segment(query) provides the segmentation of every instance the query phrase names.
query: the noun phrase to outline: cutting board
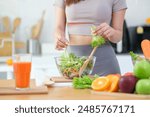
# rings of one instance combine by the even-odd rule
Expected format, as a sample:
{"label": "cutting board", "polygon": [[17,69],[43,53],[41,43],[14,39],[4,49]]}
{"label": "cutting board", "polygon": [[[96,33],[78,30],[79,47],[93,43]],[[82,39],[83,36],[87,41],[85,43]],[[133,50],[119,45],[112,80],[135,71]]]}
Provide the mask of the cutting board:
{"label": "cutting board", "polygon": [[72,79],[68,79],[64,77],[60,76],[60,77],[55,76],[57,77],[51,77],[50,80],[55,82],[56,83],[61,83],[72,82]]}
{"label": "cutting board", "polygon": [[27,94],[47,94],[48,92],[48,88],[46,86],[42,86],[38,87],[36,85],[35,80],[31,80],[30,84],[30,88],[25,90],[16,90],[15,87],[15,80],[0,80],[0,95],[12,95]]}
{"label": "cutting board", "polygon": [[118,92],[114,93],[110,92],[112,93],[107,92],[103,92],[93,91],[92,89],[91,94],[94,94],[104,96],[117,97],[127,97],[131,99],[133,98],[136,99],[134,98],[139,99],[146,99],[150,100],[150,95],[145,95],[135,94],[121,93]]}

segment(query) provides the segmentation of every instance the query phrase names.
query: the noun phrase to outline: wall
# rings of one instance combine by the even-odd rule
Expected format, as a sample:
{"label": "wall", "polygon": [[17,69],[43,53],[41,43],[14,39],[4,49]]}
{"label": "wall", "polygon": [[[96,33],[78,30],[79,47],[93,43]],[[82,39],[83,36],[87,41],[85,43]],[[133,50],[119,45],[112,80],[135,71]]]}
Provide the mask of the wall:
{"label": "wall", "polygon": [[[26,40],[27,38],[27,33],[31,32],[29,30],[32,24],[36,23],[36,22],[40,17],[42,13],[43,10],[46,9],[46,14],[44,26],[41,36],[40,40],[43,42],[52,42],[53,38],[53,34],[54,14],[53,0],[0,0],[0,16],[4,16],[7,15],[11,17],[11,19],[12,19],[17,16],[21,17],[23,21],[21,22],[23,23],[20,28],[20,29],[17,34],[18,40]],[[150,17],[150,15],[148,11],[150,11],[149,3],[150,5],[150,0],[127,0],[128,8],[126,16],[126,18],[128,26],[134,26],[144,24],[145,18]]]}
{"label": "wall", "polygon": [[150,0],[127,0],[128,9],[126,14],[126,18],[128,25],[128,26],[132,26],[143,25],[145,23],[145,19],[149,17],[150,17],[150,5],[149,7],[150,3]]}
{"label": "wall", "polygon": [[42,32],[41,37],[42,38],[40,38],[42,42],[50,42],[52,41],[53,29],[54,13],[53,0],[0,0],[0,16],[6,16],[6,15],[11,17],[11,21],[12,20],[16,17],[21,17],[22,19],[22,24],[20,28],[17,33],[18,40],[26,40],[31,30],[30,30],[32,25],[36,23],[41,16],[44,9],[45,11],[46,9],[45,21]]}

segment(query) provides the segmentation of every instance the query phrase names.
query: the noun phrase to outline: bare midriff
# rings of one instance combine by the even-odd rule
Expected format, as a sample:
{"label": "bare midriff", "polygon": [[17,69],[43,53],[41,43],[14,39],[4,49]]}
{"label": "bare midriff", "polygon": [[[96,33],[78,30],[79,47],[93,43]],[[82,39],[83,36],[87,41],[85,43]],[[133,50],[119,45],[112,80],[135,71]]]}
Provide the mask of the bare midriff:
{"label": "bare midriff", "polygon": [[70,45],[90,45],[90,44],[92,40],[91,36],[81,35],[75,35],[71,34],[70,33],[69,38]]}
{"label": "bare midriff", "polygon": [[[92,41],[92,37],[89,35],[81,35],[73,34],[69,34],[70,45],[90,45],[91,41]],[[77,22],[75,23],[71,22],[67,24],[70,26],[72,26],[76,25],[77,27],[77,25],[88,24],[94,24],[90,22]]]}

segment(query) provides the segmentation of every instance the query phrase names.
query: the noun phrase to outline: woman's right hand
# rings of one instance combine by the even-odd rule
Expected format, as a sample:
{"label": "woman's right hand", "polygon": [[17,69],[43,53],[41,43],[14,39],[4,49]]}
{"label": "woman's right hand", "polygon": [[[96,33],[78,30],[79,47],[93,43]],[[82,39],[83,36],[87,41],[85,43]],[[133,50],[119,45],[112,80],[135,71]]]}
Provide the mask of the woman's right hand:
{"label": "woman's right hand", "polygon": [[55,34],[55,48],[58,50],[62,50],[67,47],[69,43],[68,40],[65,39],[65,35],[60,33],[59,34]]}

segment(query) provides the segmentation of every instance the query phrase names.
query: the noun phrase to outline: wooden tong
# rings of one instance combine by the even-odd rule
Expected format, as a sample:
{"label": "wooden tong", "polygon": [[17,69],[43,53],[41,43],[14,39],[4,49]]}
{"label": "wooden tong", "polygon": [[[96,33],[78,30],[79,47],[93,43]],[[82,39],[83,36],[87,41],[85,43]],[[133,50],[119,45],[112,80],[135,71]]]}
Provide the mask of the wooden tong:
{"label": "wooden tong", "polygon": [[13,28],[12,33],[14,34],[19,26],[20,26],[21,22],[21,17],[20,19],[19,17],[15,19],[13,23]]}
{"label": "wooden tong", "polygon": [[80,78],[82,74],[91,60],[92,59],[94,54],[96,51],[98,47],[94,47],[90,55],[87,59],[82,66],[79,71],[79,76]]}
{"label": "wooden tong", "polygon": [[38,39],[40,35],[44,21],[45,11],[46,13],[45,9],[42,14],[42,16],[38,23],[32,27],[32,39]]}
{"label": "wooden tong", "polygon": [[5,29],[5,32],[11,32],[10,25],[10,18],[7,16],[2,18],[3,25]]}

